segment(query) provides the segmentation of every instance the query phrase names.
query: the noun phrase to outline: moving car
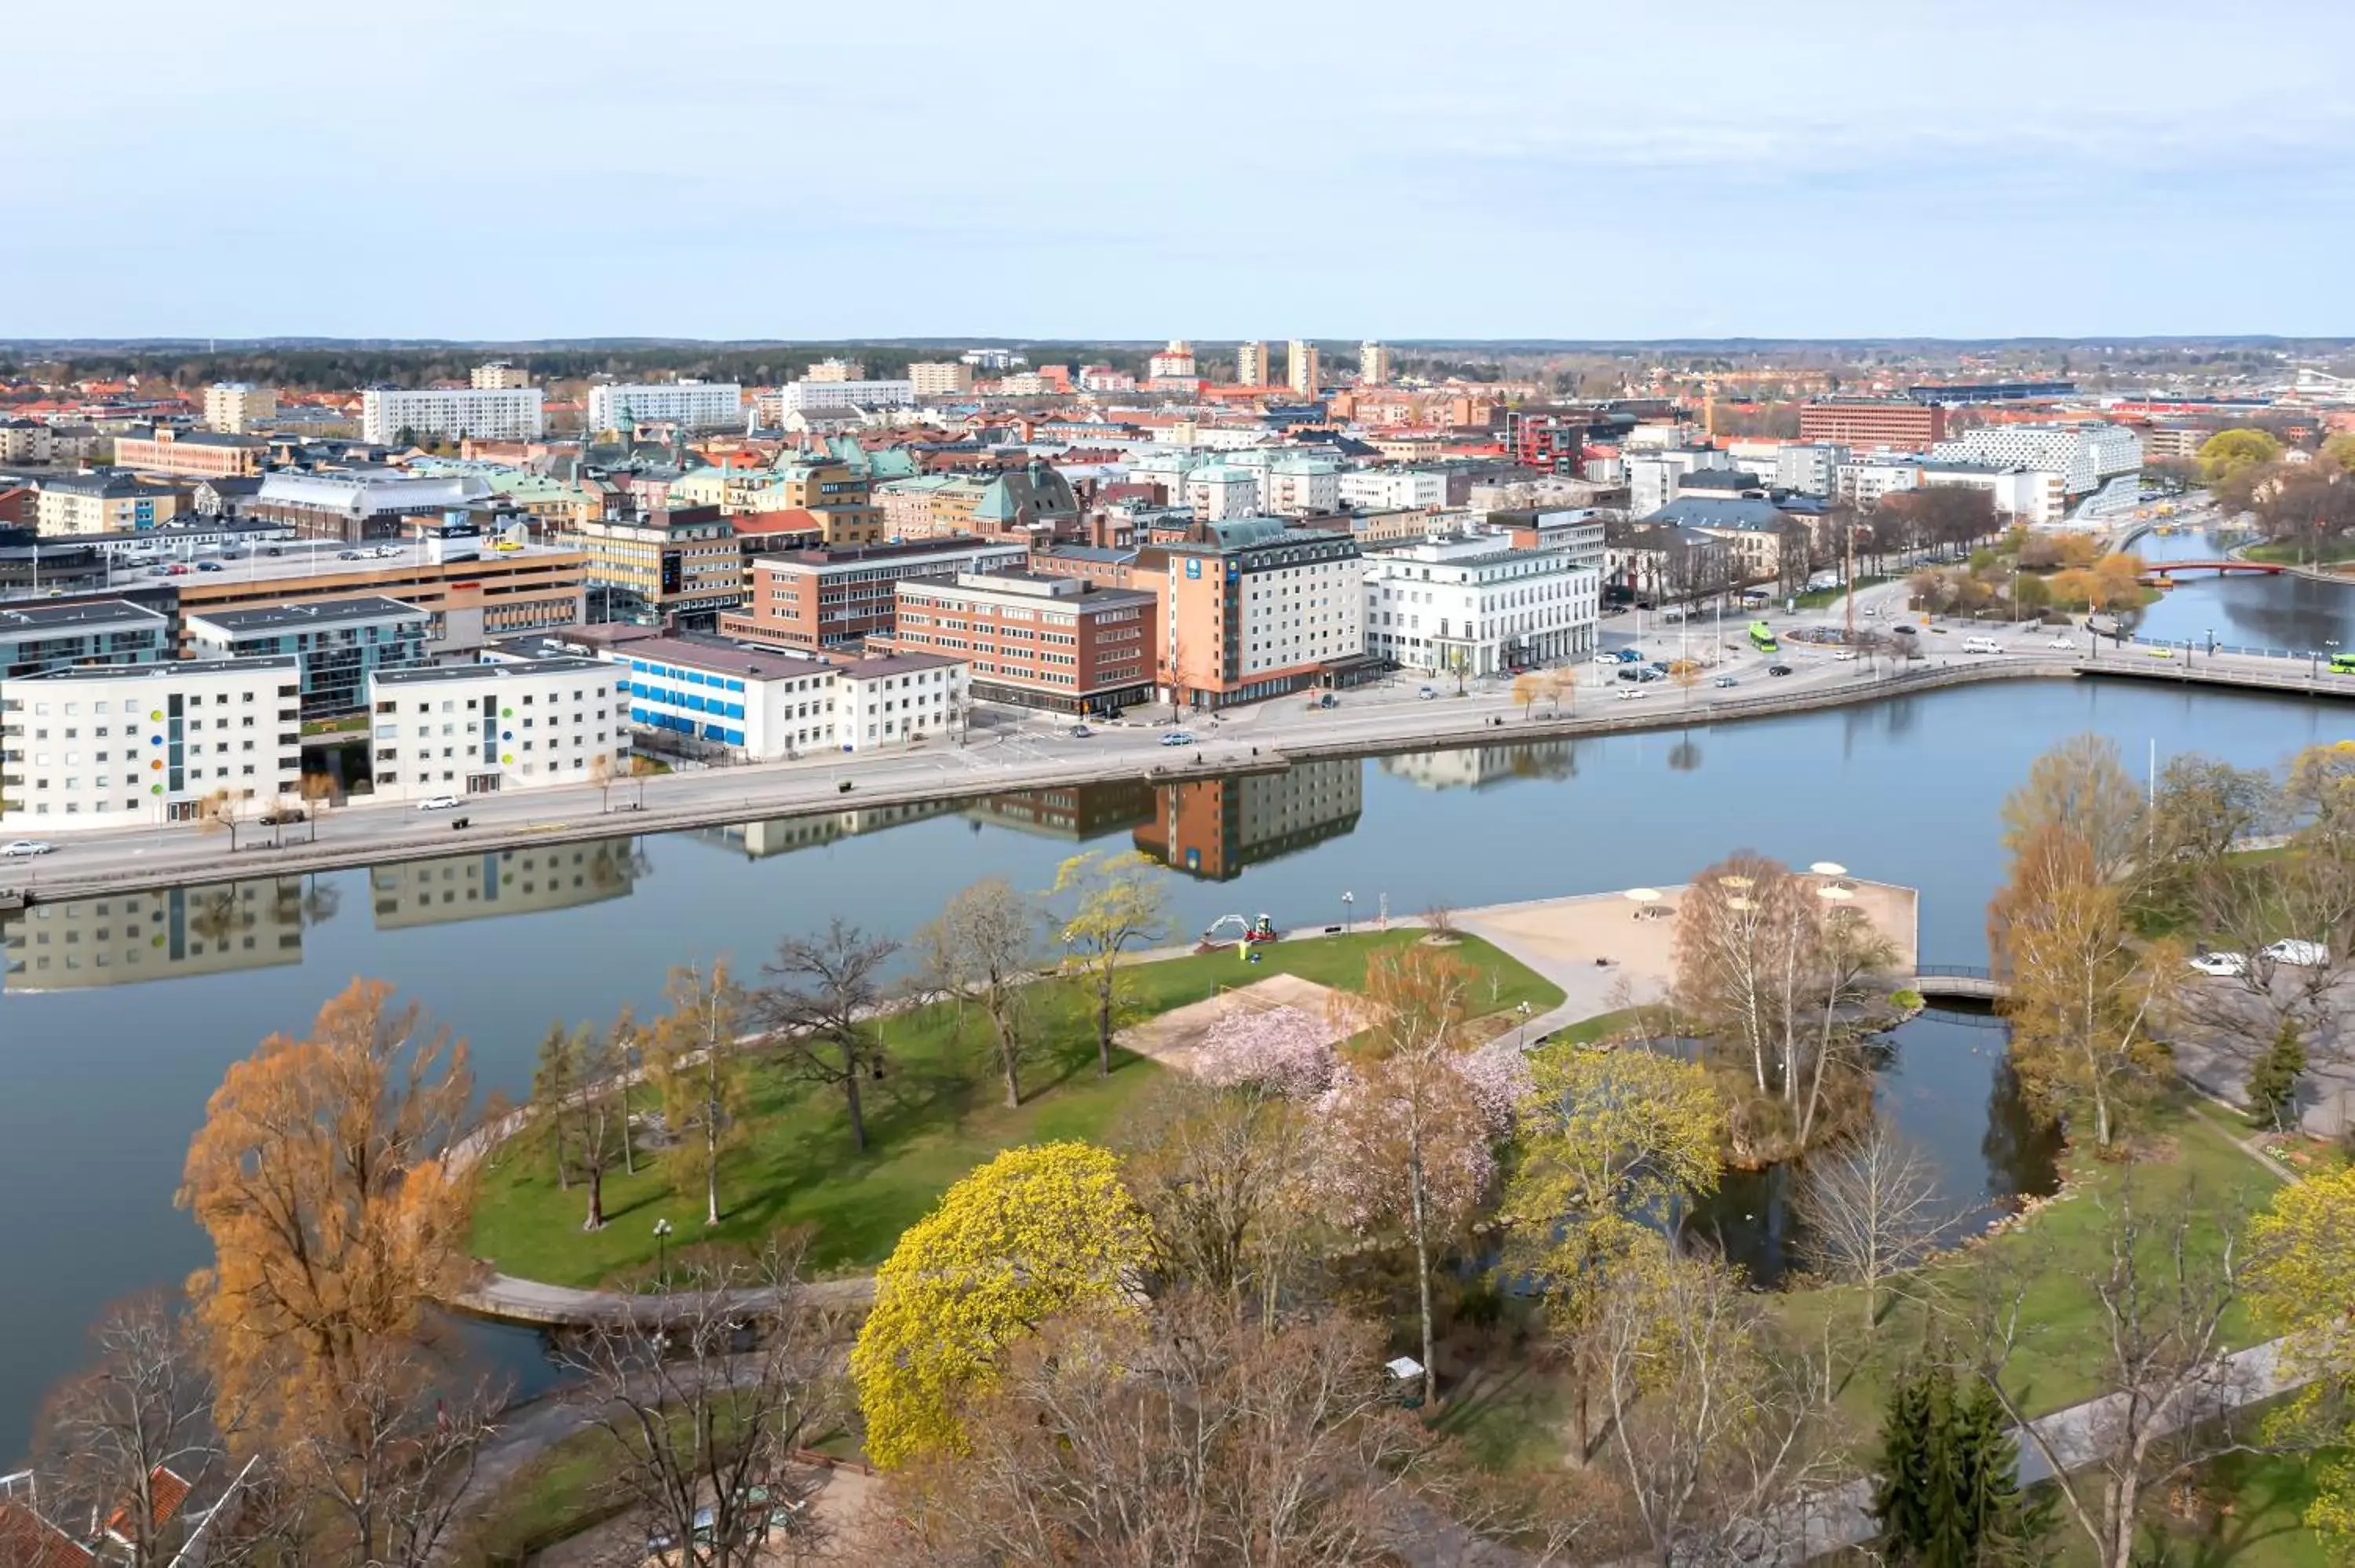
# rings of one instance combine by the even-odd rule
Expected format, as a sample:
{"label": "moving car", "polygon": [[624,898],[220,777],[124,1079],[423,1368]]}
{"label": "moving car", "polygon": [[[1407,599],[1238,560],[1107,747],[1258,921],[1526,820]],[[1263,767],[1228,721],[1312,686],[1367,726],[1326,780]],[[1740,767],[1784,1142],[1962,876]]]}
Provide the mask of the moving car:
{"label": "moving car", "polygon": [[2271,944],[2262,949],[2263,955],[2277,963],[2304,968],[2318,968],[2327,966],[2329,960],[2328,949],[2324,944],[2304,939],[2286,938]]}
{"label": "moving car", "polygon": [[2073,640],[2065,636],[2056,636],[2049,641],[2046,645],[2049,649],[2066,652],[2073,651],[2075,645]]}
{"label": "moving car", "polygon": [[1792,666],[1778,662],[1768,666],[1767,673],[1770,676],[1787,676],[1793,673]]}
{"label": "moving car", "polygon": [[1721,688],[1732,687],[1738,685],[1737,678],[1731,674],[1721,674],[1714,678],[1711,685]]}
{"label": "moving car", "polygon": [[1434,688],[1429,685],[1423,685],[1418,692],[1418,700],[1434,700],[1437,694]]}
{"label": "moving car", "polygon": [[1196,741],[1190,732],[1183,730],[1173,730],[1161,736],[1160,744],[1165,747],[1176,747],[1195,745]]}
{"label": "moving car", "polygon": [[457,809],[462,803],[461,798],[455,795],[442,794],[430,797],[418,802],[418,810],[429,811]]}
{"label": "moving car", "polygon": [[2172,660],[2175,655],[2175,650],[2166,646],[2152,646],[2147,651],[2149,656],[2155,659]]}
{"label": "moving car", "polygon": [[2244,955],[2233,952],[2211,952],[2195,956],[2189,959],[2190,967],[2201,974],[2222,978],[2238,978],[2247,973],[2247,960]]}
{"label": "moving car", "polygon": [[52,852],[53,846],[47,842],[24,839],[19,839],[0,846],[0,857],[19,858],[44,855]]}
{"label": "moving car", "polygon": [[280,826],[299,823],[307,821],[307,813],[303,808],[291,806],[279,809],[261,816],[258,821],[262,826]]}
{"label": "moving car", "polygon": [[197,563],[197,570],[203,572],[218,572],[225,569],[223,566],[218,562],[208,560]]}
{"label": "moving car", "polygon": [[1090,738],[1092,734],[1092,728],[1084,725],[1073,725],[1068,732],[1071,738]]}
{"label": "moving car", "polygon": [[337,552],[336,558],[342,560],[356,560],[361,558],[361,552],[350,549],[346,549]]}
{"label": "moving car", "polygon": [[2004,652],[2002,645],[1994,638],[1983,636],[1972,636],[1966,638],[1963,646],[1965,653],[1999,654]]}
{"label": "moving car", "polygon": [[1639,685],[1634,685],[1618,691],[1616,694],[1619,700],[1628,700],[1645,697],[1649,694]]}
{"label": "moving car", "polygon": [[1856,650],[1842,648],[1835,652],[1833,655],[1835,662],[1856,662],[1859,655]]}

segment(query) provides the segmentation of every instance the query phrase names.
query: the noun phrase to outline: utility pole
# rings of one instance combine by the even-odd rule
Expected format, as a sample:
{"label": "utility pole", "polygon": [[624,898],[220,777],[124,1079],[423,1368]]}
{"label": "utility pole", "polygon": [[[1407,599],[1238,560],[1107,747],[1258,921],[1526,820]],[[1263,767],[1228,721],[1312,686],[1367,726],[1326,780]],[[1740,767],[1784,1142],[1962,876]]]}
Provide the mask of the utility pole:
{"label": "utility pole", "polygon": [[1854,527],[1852,518],[1843,526],[1846,546],[1845,588],[1844,645],[1853,645],[1855,639],[1855,594],[1857,589],[1854,548]]}

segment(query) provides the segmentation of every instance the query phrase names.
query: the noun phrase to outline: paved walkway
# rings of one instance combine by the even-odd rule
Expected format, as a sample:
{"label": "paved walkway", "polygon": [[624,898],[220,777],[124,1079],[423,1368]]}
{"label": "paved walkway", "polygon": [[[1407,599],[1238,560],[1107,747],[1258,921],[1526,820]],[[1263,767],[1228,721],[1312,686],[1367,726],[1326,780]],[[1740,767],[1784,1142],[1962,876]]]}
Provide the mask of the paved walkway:
{"label": "paved walkway", "polygon": [[[627,1322],[655,1324],[691,1313],[699,1303],[695,1296],[634,1293],[572,1288],[496,1272],[445,1304],[463,1312],[512,1322],[546,1327]],[[792,1288],[796,1296],[814,1308],[849,1311],[865,1309],[873,1301],[875,1282],[871,1274],[799,1283]],[[729,1292],[727,1299],[753,1311],[773,1304],[778,1292],[763,1288]]]}

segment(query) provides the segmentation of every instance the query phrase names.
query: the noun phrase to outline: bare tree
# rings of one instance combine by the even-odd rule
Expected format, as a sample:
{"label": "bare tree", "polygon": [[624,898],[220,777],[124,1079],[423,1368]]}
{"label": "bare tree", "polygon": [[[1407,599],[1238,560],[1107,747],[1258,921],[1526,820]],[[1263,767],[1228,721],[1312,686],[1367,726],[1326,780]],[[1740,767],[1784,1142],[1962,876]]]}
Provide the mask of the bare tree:
{"label": "bare tree", "polygon": [[2033,1278],[2050,1276],[2051,1257],[1990,1259],[1982,1286],[1981,1374],[2030,1447],[2062,1482],[2057,1489],[2063,1512],[2084,1535],[2102,1568],[2132,1568],[2137,1525],[2150,1498],[2179,1475],[2225,1454],[2253,1449],[2251,1421],[2239,1413],[2250,1392],[2251,1371],[2225,1359],[2227,1323],[2242,1298],[2236,1236],[2217,1231],[2219,1210],[2189,1190],[2147,1213],[2129,1180],[2102,1209],[2107,1223],[2106,1260],[2090,1285],[2097,1313],[2099,1377],[2105,1393],[2079,1420],[2034,1423],[2004,1377],[2009,1362],[2032,1328],[2026,1302]]}
{"label": "bare tree", "polygon": [[572,1396],[610,1442],[605,1485],[656,1533],[675,1543],[673,1563],[693,1568],[741,1568],[771,1559],[770,1536],[782,1532],[804,1551],[820,1545],[818,1527],[806,1505],[816,1488],[815,1469],[795,1462],[795,1455],[835,1425],[842,1408],[833,1322],[799,1291],[799,1254],[773,1242],[751,1259],[697,1248],[673,1266],[660,1319],[612,1317],[567,1339],[558,1359],[581,1380]]}
{"label": "bare tree", "polygon": [[368,1346],[339,1393],[341,1404],[276,1457],[288,1507],[286,1527],[299,1534],[298,1553],[378,1568],[429,1568],[451,1539],[484,1445],[493,1434],[498,1401],[487,1383],[437,1393],[431,1368],[410,1347],[382,1343]]}
{"label": "bare tree", "polygon": [[1916,1265],[1933,1245],[1947,1217],[1939,1209],[1936,1176],[1920,1152],[1878,1121],[1859,1139],[1843,1150],[1808,1161],[1797,1200],[1804,1230],[1803,1255],[1813,1272],[1859,1285],[1863,1290],[1865,1328],[1869,1333],[1879,1322],[1881,1288],[1887,1280]]}
{"label": "bare tree", "polygon": [[775,983],[759,994],[758,1010],[769,1032],[768,1044],[802,1077],[843,1087],[854,1148],[862,1152],[868,1147],[860,1089],[862,1079],[880,1077],[886,1058],[877,1022],[883,1000],[883,969],[900,945],[887,938],[868,937],[837,916],[821,935],[781,939],[775,959],[763,969]]}
{"label": "bare tree", "polygon": [[988,1022],[998,1057],[1008,1108],[1020,1105],[1020,1067],[1032,981],[1040,967],[1044,916],[1039,902],[999,877],[990,877],[953,895],[940,917],[919,930],[913,940],[922,982],[936,992],[978,1009]]}

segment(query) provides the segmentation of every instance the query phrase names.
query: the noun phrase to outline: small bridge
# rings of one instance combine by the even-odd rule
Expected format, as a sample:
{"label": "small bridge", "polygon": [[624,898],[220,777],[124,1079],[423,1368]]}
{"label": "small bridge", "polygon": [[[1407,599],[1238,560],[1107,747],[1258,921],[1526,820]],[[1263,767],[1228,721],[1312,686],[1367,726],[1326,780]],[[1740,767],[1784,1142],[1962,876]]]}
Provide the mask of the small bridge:
{"label": "small bridge", "polygon": [[2173,577],[2182,574],[2211,571],[2222,575],[2239,573],[2277,575],[2287,569],[2277,564],[2235,559],[2173,561],[2148,563],[2137,580],[2141,585],[2166,588],[2173,586]]}
{"label": "small bridge", "polygon": [[2008,983],[1992,976],[1986,967],[1954,965],[1920,966],[1911,987],[1925,999],[1965,1000],[1990,1002],[1999,1001],[2009,995]]}

